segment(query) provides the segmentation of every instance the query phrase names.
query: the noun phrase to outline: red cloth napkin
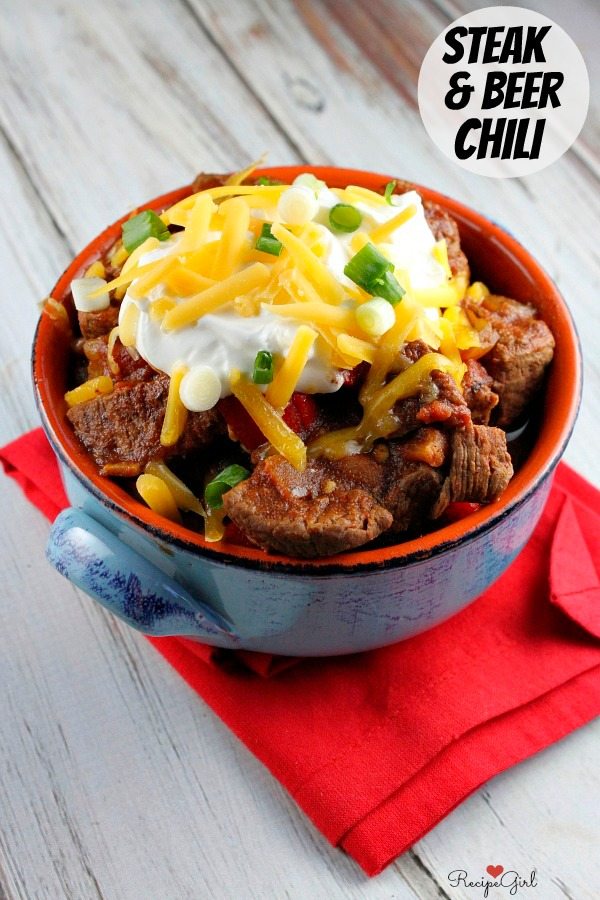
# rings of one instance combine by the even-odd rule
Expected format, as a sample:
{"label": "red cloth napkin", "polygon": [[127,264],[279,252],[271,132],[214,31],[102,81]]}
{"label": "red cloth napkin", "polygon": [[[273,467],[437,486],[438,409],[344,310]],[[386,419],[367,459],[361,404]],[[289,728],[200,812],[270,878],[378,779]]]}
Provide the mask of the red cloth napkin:
{"label": "red cloth napkin", "polygon": [[[525,549],[501,579],[474,604],[431,631],[391,647],[347,657],[298,661],[247,653],[234,654],[175,638],[151,639],[152,643],[285,787],[328,839],[348,852],[372,876],[421,837],[486,780],[566,735],[600,713],[600,515],[600,492],[562,463],[540,523]],[[16,479],[32,502],[51,518],[66,502],[52,453],[38,429],[0,451],[7,473]]]}

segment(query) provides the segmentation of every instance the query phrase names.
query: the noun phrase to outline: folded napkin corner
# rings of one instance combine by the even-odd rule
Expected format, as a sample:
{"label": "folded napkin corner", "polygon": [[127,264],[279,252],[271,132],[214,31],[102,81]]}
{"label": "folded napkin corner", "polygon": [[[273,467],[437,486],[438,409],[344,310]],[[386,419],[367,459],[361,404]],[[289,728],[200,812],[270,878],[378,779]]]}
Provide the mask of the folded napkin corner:
{"label": "folded napkin corner", "polygon": [[[550,600],[570,618],[596,638],[600,638],[600,577],[579,520],[580,514],[590,518],[590,511],[581,509],[577,503],[567,495],[562,506],[557,522],[551,547],[550,570]],[[600,544],[600,517],[597,517],[596,539]],[[593,536],[588,524],[588,533]]]}

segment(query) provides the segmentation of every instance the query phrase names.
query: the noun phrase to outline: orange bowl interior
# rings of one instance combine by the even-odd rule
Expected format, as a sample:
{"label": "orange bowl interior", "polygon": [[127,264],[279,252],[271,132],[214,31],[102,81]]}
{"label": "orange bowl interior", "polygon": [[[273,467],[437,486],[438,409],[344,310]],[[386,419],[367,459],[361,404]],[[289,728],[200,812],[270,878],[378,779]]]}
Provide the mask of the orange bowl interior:
{"label": "orange bowl interior", "polygon": [[[548,275],[516,240],[494,223],[459,202],[417,185],[422,196],[443,206],[458,222],[463,248],[472,267],[494,292],[520,300],[533,302],[554,333],[556,350],[543,400],[544,407],[540,432],[530,455],[514,477],[500,499],[462,520],[448,525],[420,538],[381,548],[360,550],[310,562],[224,541],[217,544],[207,544],[202,535],[158,516],[124,490],[116,481],[100,476],[92,459],[81,446],[67,420],[64,397],[67,375],[68,340],[46,315],[41,317],[34,346],[33,369],[39,407],[47,430],[63,460],[87,486],[120,513],[147,527],[166,541],[174,540],[200,552],[232,561],[290,567],[313,571],[334,562],[337,568],[384,564],[391,560],[399,561],[415,554],[426,556],[441,545],[453,543],[496,519],[524,498],[552,467],[563,452],[577,414],[581,384],[581,365],[577,335],[566,304]],[[326,167],[280,167],[260,170],[261,174],[289,181],[308,169],[335,188],[354,183],[378,191],[393,177],[359,171]],[[74,260],[61,276],[50,295],[64,303],[69,293],[70,283],[107,250],[120,235],[121,223],[129,213],[92,241]],[[155,199],[139,208],[163,209],[190,194],[190,187],[185,187]]]}

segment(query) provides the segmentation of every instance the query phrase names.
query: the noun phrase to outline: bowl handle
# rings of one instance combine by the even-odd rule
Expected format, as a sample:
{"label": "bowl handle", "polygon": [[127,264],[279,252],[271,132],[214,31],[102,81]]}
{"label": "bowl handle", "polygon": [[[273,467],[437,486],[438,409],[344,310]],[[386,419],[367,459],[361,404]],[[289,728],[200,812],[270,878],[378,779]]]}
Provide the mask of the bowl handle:
{"label": "bowl handle", "polygon": [[65,510],[56,518],[50,532],[46,552],[47,558],[57,571],[131,626],[146,634],[155,636],[178,635],[198,638],[219,646],[233,648],[239,646],[239,638],[226,621],[199,600],[191,596],[182,586],[137,552],[119,540],[117,536],[80,509],[70,508]]}

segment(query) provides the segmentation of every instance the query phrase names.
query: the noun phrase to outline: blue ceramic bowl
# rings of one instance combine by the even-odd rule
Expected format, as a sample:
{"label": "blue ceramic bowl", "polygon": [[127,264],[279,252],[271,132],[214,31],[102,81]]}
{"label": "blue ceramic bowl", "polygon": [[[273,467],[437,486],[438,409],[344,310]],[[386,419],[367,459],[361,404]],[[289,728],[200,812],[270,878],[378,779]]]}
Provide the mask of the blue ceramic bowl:
{"label": "blue ceramic bowl", "polygon": [[[534,448],[499,501],[422,538],[385,548],[367,549],[309,562],[231,543],[207,544],[202,536],[158,517],[109,479],[100,476],[94,464],[75,437],[65,416],[68,336],[58,322],[43,314],[34,339],[33,368],[36,395],[44,428],[57,455],[71,507],[59,515],[52,528],[46,554],[56,569],[128,624],[150,635],[179,635],[217,646],[300,656],[320,656],[368,650],[404,639],[434,626],[466,606],[500,576],[526,543],[539,517],[550,488],[552,473],[564,450],[576,418],[581,387],[581,364],[576,332],[566,306],[553,283],[526,250],[497,225],[455,201],[421,187],[423,195],[444,207],[458,221],[463,246],[473,268],[496,292],[534,303],[554,332],[557,347],[543,402],[542,425]],[[71,282],[108,248],[120,233],[120,219],[83,250],[59,280],[51,296],[65,303]],[[334,187],[354,182],[379,191],[390,177],[342,169],[310,169]],[[161,209],[189,194],[186,187],[143,206]],[[290,181],[304,169],[293,167],[265,170],[264,174]]]}

